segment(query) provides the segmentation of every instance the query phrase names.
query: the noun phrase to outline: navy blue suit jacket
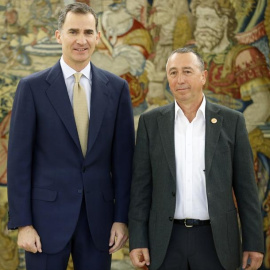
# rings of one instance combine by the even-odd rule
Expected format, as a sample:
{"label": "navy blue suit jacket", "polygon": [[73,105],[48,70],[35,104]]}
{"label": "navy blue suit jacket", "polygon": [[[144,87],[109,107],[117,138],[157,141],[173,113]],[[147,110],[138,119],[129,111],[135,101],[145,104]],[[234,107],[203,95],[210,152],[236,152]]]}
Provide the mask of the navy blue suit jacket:
{"label": "navy blue suit jacket", "polygon": [[45,253],[55,253],[63,249],[72,236],[79,216],[83,194],[85,195],[86,207],[90,230],[96,247],[101,250],[108,250],[110,232],[113,222],[120,222],[127,223],[127,215],[129,203],[131,175],[131,167],[134,145],[134,131],[132,107],[127,82],[120,78],[91,64],[92,80],[92,87],[88,145],[88,149],[84,159],[81,149],[72,108],[68,95],[61,68],[59,62],[51,68],[31,75],[21,80],[16,91],[12,113],[9,142],[8,157],[8,174],[9,228],[14,228],[33,224],[41,238],[42,248]]}

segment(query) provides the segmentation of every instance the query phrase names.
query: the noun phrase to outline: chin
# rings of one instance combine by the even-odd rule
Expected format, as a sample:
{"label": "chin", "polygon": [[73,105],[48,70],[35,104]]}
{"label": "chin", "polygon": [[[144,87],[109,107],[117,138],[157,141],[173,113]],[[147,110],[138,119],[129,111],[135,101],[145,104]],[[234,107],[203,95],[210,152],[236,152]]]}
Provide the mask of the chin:
{"label": "chin", "polygon": [[90,57],[89,56],[87,57],[83,56],[85,57],[76,57],[74,60],[77,62],[81,62],[81,63],[90,61]]}

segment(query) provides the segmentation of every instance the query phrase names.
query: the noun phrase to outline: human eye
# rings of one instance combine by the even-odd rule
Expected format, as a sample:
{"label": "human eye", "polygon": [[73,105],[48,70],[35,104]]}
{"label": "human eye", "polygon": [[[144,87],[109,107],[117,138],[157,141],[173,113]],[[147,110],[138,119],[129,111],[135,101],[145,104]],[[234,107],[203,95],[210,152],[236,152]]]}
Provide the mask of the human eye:
{"label": "human eye", "polygon": [[188,75],[192,74],[191,70],[184,70],[183,73],[187,75]]}
{"label": "human eye", "polygon": [[70,28],[69,33],[73,35],[77,33],[77,31],[73,29],[71,29]]}
{"label": "human eye", "polygon": [[172,72],[171,70],[169,74],[171,74],[169,75],[173,77],[176,76],[177,72],[174,70]]}
{"label": "human eye", "polygon": [[93,35],[94,33],[94,31],[92,30],[86,30],[85,33],[87,35]]}
{"label": "human eye", "polygon": [[211,15],[206,15],[205,17],[205,21],[210,22],[217,20],[215,19],[217,18]]}

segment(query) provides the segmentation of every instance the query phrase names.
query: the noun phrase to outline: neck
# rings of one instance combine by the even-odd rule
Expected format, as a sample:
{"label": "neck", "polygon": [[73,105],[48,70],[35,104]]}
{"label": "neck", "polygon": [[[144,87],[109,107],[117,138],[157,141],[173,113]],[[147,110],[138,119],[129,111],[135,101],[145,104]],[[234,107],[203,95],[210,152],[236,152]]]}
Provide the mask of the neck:
{"label": "neck", "polygon": [[203,96],[200,101],[195,103],[196,102],[191,103],[187,103],[187,104],[182,102],[182,103],[177,101],[177,103],[182,110],[184,114],[187,118],[190,123],[191,123],[196,116],[196,114],[202,102],[203,98]]}
{"label": "neck", "polygon": [[70,61],[63,56],[63,59],[66,64],[73,69],[78,72],[79,72],[85,68],[88,64],[90,61],[90,59],[86,61],[82,62],[74,63]]}

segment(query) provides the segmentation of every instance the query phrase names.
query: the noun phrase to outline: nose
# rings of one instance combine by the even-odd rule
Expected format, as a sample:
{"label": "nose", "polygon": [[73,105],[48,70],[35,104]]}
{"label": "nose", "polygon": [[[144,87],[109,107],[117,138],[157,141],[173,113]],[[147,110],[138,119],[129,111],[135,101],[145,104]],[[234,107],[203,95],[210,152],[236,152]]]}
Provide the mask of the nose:
{"label": "nose", "polygon": [[179,72],[177,80],[179,84],[184,83],[184,75],[180,73]]}
{"label": "nose", "polygon": [[200,15],[201,16],[197,16],[196,19],[196,24],[197,28],[202,28],[206,26],[207,17],[206,19],[204,16]]}
{"label": "nose", "polygon": [[84,35],[85,34],[79,34],[76,41],[78,44],[82,45],[86,43],[86,39]]}

